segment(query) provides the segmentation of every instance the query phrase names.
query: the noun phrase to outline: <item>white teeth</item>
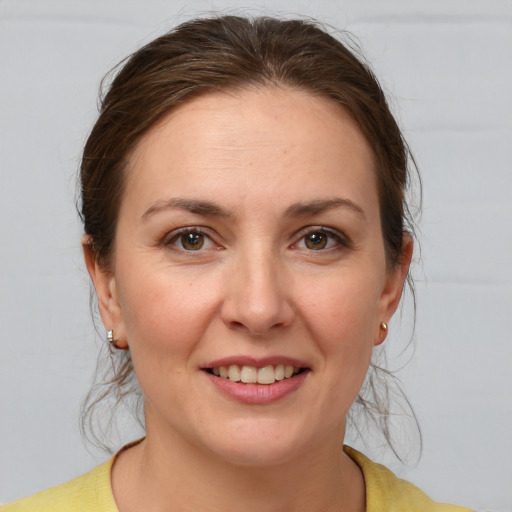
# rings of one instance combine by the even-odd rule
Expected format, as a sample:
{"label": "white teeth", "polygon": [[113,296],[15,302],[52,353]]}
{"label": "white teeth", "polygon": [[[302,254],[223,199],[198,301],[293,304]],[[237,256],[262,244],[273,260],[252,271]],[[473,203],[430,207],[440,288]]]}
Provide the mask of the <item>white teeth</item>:
{"label": "white teeth", "polygon": [[269,365],[258,369],[257,376],[257,382],[260,384],[273,384],[275,381],[275,371],[273,366]]}
{"label": "white teeth", "polygon": [[300,372],[300,368],[289,365],[277,364],[279,365],[269,365],[258,368],[254,366],[246,365],[241,366],[237,365],[222,366],[211,369],[213,375],[236,382],[266,384],[272,384],[283,379],[290,378]]}
{"label": "white teeth", "polygon": [[236,382],[240,381],[241,380],[240,373],[240,369],[238,365],[230,365],[228,369],[228,376],[229,380]]}
{"label": "white teeth", "polygon": [[284,379],[284,365],[280,364],[275,367],[275,378],[278,382],[279,381]]}
{"label": "white teeth", "polygon": [[258,371],[256,367],[250,366],[243,366],[240,373],[240,380],[245,383],[256,383],[258,379]]}

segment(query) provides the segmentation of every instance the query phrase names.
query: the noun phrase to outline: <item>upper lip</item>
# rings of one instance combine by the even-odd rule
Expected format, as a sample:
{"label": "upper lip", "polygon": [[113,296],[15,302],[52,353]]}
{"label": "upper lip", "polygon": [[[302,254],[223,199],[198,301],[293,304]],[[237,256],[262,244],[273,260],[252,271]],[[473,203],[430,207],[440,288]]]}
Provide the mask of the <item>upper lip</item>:
{"label": "upper lip", "polygon": [[202,367],[205,368],[217,368],[223,366],[237,365],[242,366],[253,366],[259,368],[271,365],[278,365],[280,364],[293,366],[297,368],[308,368],[309,366],[305,361],[286,356],[278,355],[273,356],[268,356],[260,358],[257,358],[249,356],[230,356],[222,358],[209,362]]}

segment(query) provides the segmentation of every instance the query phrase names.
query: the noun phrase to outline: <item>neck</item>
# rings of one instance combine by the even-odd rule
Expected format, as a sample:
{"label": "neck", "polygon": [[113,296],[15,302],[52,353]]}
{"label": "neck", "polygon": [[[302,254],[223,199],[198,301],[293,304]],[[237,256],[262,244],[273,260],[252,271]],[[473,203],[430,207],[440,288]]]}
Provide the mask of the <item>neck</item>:
{"label": "neck", "polygon": [[320,445],[285,462],[268,466],[243,466],[230,463],[198,447],[168,436],[164,438],[149,430],[146,440],[120,454],[113,468],[112,477],[113,492],[120,512],[143,510],[158,512],[166,512],[171,510],[212,512],[242,509],[246,512],[266,511],[279,512],[309,512],[314,511],[331,512],[363,512],[365,508],[365,493],[363,477],[358,467],[343,451],[340,436],[335,434]]}

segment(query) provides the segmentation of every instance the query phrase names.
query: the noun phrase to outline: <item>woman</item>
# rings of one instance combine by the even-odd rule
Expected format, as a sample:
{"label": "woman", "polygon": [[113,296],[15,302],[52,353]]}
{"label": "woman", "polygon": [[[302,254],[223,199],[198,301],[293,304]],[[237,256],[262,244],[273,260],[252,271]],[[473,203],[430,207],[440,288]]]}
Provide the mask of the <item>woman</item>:
{"label": "woman", "polygon": [[92,472],[69,483],[5,507],[6,512],[18,510],[120,510],[292,510],[297,511],[466,510],[459,507],[436,504],[416,488],[343,444],[347,415],[363,384],[374,347],[385,341],[390,319],[398,307],[414,247],[403,193],[408,183],[407,148],[375,77],[347,48],[310,22],[224,17],[191,21],[147,45],[132,56],[114,79],[84,150],[81,169],[84,258],[94,285],[108,340],[121,357],[116,385],[129,386],[132,367],[144,398],[146,436]]}

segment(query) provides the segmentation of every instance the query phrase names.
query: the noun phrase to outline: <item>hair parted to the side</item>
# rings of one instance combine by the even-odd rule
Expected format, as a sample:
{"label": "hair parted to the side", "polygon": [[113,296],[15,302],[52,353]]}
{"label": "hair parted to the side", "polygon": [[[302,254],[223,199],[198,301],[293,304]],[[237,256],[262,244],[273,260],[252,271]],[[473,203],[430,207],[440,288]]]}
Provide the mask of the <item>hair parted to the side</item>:
{"label": "hair parted to the side", "polygon": [[[267,17],[248,18],[235,16],[215,16],[186,22],[141,48],[123,62],[101,103],[99,116],[86,143],[80,168],[81,190],[80,214],[96,259],[104,268],[109,269],[114,251],[117,219],[124,188],[125,168],[135,147],[145,133],[176,106],[210,90],[238,90],[250,87],[277,87],[303,90],[330,99],[343,106],[356,122],[373,150],[375,158],[383,237],[388,265],[397,265],[401,258],[404,232],[414,236],[414,223],[405,198],[414,161],[377,80],[365,61],[348,47],[353,43],[343,44],[312,20],[284,20]],[[94,419],[98,404],[109,397],[117,404],[138,391],[129,352],[109,350],[111,365],[105,372],[96,371],[99,380],[88,395],[83,407],[82,427],[91,433],[96,442],[104,441],[86,426],[94,427]],[[355,406],[369,414],[381,429],[393,450],[398,453],[389,434],[388,393],[379,376],[386,373],[373,364]],[[383,387],[384,397],[378,390]]]}

